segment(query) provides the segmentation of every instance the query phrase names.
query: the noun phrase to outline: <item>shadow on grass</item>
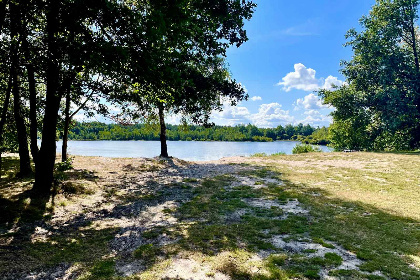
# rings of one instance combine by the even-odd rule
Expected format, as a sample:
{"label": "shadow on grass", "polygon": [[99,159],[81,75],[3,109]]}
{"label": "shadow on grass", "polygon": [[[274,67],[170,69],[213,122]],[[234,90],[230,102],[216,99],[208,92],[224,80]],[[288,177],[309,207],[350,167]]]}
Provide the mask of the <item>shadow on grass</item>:
{"label": "shadow on grass", "polygon": [[[110,191],[110,198],[119,199],[116,207],[78,214],[63,224],[48,229],[51,233],[46,240],[21,243],[21,247],[1,249],[5,254],[0,261],[4,263],[17,256],[23,265],[19,270],[26,271],[66,263],[70,264],[78,262],[86,268],[87,274],[81,279],[114,279],[117,262],[138,263],[137,272],[152,270],[161,263],[175,256],[188,258],[190,254],[200,254],[208,258],[216,257],[224,252],[232,252],[233,256],[225,259],[217,266],[217,270],[235,279],[318,279],[320,270],[329,265],[324,258],[299,258],[292,252],[274,247],[270,242],[270,238],[279,235],[305,239],[332,241],[355,253],[363,262],[361,271],[335,271],[342,279],[375,279],[375,275],[367,276],[363,272],[381,271],[384,275],[393,279],[419,279],[420,271],[409,267],[409,256],[418,256],[420,252],[420,221],[400,217],[387,213],[378,208],[361,203],[329,198],[329,193],[323,190],[285,180],[280,184],[271,184],[266,188],[255,189],[245,186],[230,188],[233,178],[226,175],[219,176],[189,185],[178,181],[161,186],[152,178],[149,184],[136,186],[128,196],[118,196]],[[309,216],[290,215],[283,219],[275,219],[283,216],[279,209],[258,209],[245,204],[243,198],[265,198],[279,203],[296,198],[311,211]],[[263,252],[276,254],[263,262],[269,275],[252,272],[242,266],[238,252],[248,255]],[[177,176],[188,180],[194,166],[178,166],[169,161],[170,170],[155,171],[154,176]],[[282,174],[269,170],[261,169],[247,172],[246,176],[281,178]],[[103,221],[133,219],[134,224],[94,228],[93,223],[100,225]],[[217,168],[225,169],[228,174],[237,172],[241,166],[207,164],[199,167],[210,170]],[[130,175],[121,175],[121,183],[133,179]],[[232,218],[235,212],[247,209],[242,216]],[[116,190],[127,188],[127,184],[113,185]],[[117,258],[109,257],[111,248],[117,252]],[[27,193],[21,193],[17,201],[24,201]],[[170,202],[178,206],[172,208],[164,208]],[[21,219],[23,227],[27,223]],[[31,265],[25,266],[27,260]],[[176,219],[168,222],[171,217]],[[166,218],[161,218],[162,212]]]}

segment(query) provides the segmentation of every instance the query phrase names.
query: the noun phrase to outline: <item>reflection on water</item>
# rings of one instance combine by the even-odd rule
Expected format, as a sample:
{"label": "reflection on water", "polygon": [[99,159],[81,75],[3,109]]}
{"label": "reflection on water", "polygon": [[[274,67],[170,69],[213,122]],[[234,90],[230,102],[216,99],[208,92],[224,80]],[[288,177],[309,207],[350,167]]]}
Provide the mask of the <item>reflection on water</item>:
{"label": "reflection on water", "polygon": [[[221,142],[199,141],[168,141],[168,149],[169,155],[175,157],[186,160],[200,161],[211,160],[217,160],[224,157],[235,156],[248,156],[257,153],[262,153],[271,154],[279,152],[283,152],[290,155],[294,146],[300,142],[292,141],[258,142]],[[154,157],[159,155],[160,151],[160,141],[69,141],[68,146],[68,151],[70,155],[96,156],[113,157]],[[325,153],[332,150],[325,146],[319,146]],[[61,140],[57,144],[57,153],[61,153]]]}

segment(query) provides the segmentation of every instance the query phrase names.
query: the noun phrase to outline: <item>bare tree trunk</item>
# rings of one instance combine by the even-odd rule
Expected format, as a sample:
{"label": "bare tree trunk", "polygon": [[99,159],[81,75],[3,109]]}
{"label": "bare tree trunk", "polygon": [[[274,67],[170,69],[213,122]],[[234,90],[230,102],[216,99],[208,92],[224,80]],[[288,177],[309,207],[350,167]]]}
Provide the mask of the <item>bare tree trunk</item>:
{"label": "bare tree trunk", "polygon": [[160,126],[160,136],[161,148],[161,152],[160,156],[163,157],[168,157],[167,143],[166,140],[166,127],[164,117],[164,109],[163,104],[159,104],[158,109],[159,118]]}
{"label": "bare tree trunk", "polygon": [[25,122],[21,110],[21,100],[19,82],[19,77],[17,74],[15,68],[13,75],[13,88],[12,93],[13,91],[14,109],[14,116],[16,124],[18,142],[19,146],[20,170],[17,176],[23,177],[28,176],[32,171],[30,164],[29,150],[28,147],[28,141]]}
{"label": "bare tree trunk", "polygon": [[34,70],[33,66],[32,64],[28,64],[27,69],[28,73],[29,91],[29,97],[30,109],[29,113],[30,125],[30,147],[33,160],[36,162],[38,155],[39,149],[38,151],[37,138],[37,124],[36,105],[37,107],[36,100],[37,95],[36,88]]}
{"label": "bare tree trunk", "polygon": [[16,123],[17,135],[19,147],[20,166],[20,170],[18,176],[24,177],[32,173],[30,162],[28,143],[25,121],[22,115],[21,106],[20,84],[19,79],[19,47],[21,39],[17,39],[20,34],[17,32],[21,29],[19,27],[21,24],[21,12],[17,4],[13,3],[10,8],[11,15],[14,19],[11,25],[11,33],[12,41],[10,49],[11,61],[12,95],[13,93],[14,107],[14,118]]}
{"label": "bare tree trunk", "polygon": [[46,97],[45,112],[42,131],[42,140],[36,163],[35,183],[33,189],[39,194],[49,193],[54,180],[54,166],[56,155],[56,136],[58,116],[59,107],[61,96],[59,93],[59,73],[60,69],[59,64],[59,57],[56,35],[58,32],[59,19],[58,18],[60,1],[54,0],[49,0],[47,3],[48,9],[46,14],[47,22],[47,41],[48,59],[46,73]]}
{"label": "bare tree trunk", "polygon": [[68,134],[70,122],[70,91],[69,89],[66,96],[65,113],[65,117],[64,130],[63,137],[62,142],[63,140],[62,147],[62,162],[64,162],[67,160],[67,156],[68,138]]}
{"label": "bare tree trunk", "polygon": [[7,112],[9,107],[11,93],[12,81],[11,74],[8,81],[8,85],[6,91],[4,103],[2,109],[0,124],[0,172],[1,170],[2,163],[2,159],[1,155],[2,153],[3,137],[3,132],[6,121],[7,116]]}
{"label": "bare tree trunk", "polygon": [[[416,34],[415,21],[414,17],[412,17],[410,23],[410,31],[412,43],[411,41],[415,63],[416,75],[416,81],[418,81],[420,74],[420,69],[418,51]],[[411,145],[413,149],[418,148],[420,144],[420,126],[418,123],[415,133],[414,137],[413,142]],[[419,94],[420,87],[419,82],[416,82],[417,88],[416,86],[417,95],[414,101],[415,101],[415,106],[416,104],[418,114],[420,115],[420,92]],[[413,15],[417,10],[417,7],[413,5],[412,10]]]}

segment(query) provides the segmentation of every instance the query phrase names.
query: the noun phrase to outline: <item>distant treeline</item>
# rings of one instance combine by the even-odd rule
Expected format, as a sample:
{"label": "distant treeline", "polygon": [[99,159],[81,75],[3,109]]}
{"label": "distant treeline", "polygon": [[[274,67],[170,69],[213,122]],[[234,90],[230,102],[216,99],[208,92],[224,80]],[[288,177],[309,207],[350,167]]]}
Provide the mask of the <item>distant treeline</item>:
{"label": "distant treeline", "polygon": [[[316,128],[309,125],[304,125],[300,124],[295,126],[291,125],[281,126],[274,128],[259,128],[254,125],[220,126],[215,126],[208,128],[192,125],[188,126],[167,124],[167,139],[173,141],[245,141],[268,142],[278,140],[297,140],[314,144],[328,144],[328,129],[324,127],[320,128]],[[69,140],[159,140],[159,136],[158,129],[153,129],[148,125],[140,124],[136,124],[125,126],[118,124],[106,124],[98,122],[90,122],[84,123],[76,122],[69,132]]]}

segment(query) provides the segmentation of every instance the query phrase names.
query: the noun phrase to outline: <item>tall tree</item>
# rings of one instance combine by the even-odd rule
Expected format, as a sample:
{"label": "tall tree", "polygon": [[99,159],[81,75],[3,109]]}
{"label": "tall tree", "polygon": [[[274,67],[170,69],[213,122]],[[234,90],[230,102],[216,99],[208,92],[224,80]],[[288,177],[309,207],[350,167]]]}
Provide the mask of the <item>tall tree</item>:
{"label": "tall tree", "polygon": [[18,175],[24,177],[28,175],[32,172],[30,164],[30,160],[28,146],[28,141],[25,121],[22,112],[20,74],[20,50],[22,41],[22,37],[20,33],[22,22],[22,11],[20,5],[13,1],[10,5],[10,14],[11,18],[10,25],[10,34],[11,38],[10,51],[11,61],[10,70],[12,82],[13,106],[14,116],[17,132],[17,137],[19,145],[20,170]]}
{"label": "tall tree", "polygon": [[85,68],[99,71],[118,72],[113,65],[119,65],[122,57],[118,55],[123,52],[124,47],[119,40],[118,34],[107,34],[108,26],[117,24],[110,29],[121,31],[118,20],[124,16],[121,12],[128,13],[132,12],[124,6],[121,1],[65,1],[46,1],[45,9],[44,44],[46,48],[45,64],[46,98],[45,96],[44,118],[42,128],[42,140],[36,163],[35,181],[34,190],[40,193],[44,193],[50,190],[53,180],[53,173],[56,154],[56,136],[60,105],[61,100],[70,89],[78,74]]}
{"label": "tall tree", "polygon": [[[244,20],[251,18],[255,4],[250,1],[242,1],[218,0],[211,3],[193,0],[180,0],[176,1],[154,1],[142,12],[148,15],[144,29],[149,39],[145,42],[141,42],[134,36],[132,40],[133,59],[132,78],[136,86],[135,96],[128,97],[138,105],[141,111],[154,111],[158,116],[161,128],[161,156],[168,156],[166,141],[164,115],[166,110],[189,117],[195,124],[208,124],[209,115],[213,109],[221,109],[221,97],[228,98],[233,105],[246,97],[244,90],[241,86],[229,77],[223,58],[229,46],[234,45],[238,47],[247,40],[246,32],[243,28]],[[138,56],[137,51],[140,47],[148,49],[147,55]],[[148,73],[143,73],[145,64]],[[138,6],[140,11],[145,7]]]}
{"label": "tall tree", "polygon": [[[367,141],[361,141],[362,149],[389,150],[413,149],[420,146],[420,79],[418,51],[419,39],[416,23],[418,18],[418,0],[377,0],[369,14],[360,20],[363,30],[359,32],[352,28],[345,37],[349,40],[346,45],[351,47],[354,53],[352,60],[343,62],[342,73],[346,76],[348,84],[341,89],[333,92],[321,91],[321,95],[326,96],[326,102],[336,107],[337,111],[333,114],[335,122],[330,132],[342,135],[348,127],[352,127],[360,132],[365,131]],[[344,100],[353,100],[349,104],[343,104]],[[359,108],[351,107],[351,105],[358,106]]]}

